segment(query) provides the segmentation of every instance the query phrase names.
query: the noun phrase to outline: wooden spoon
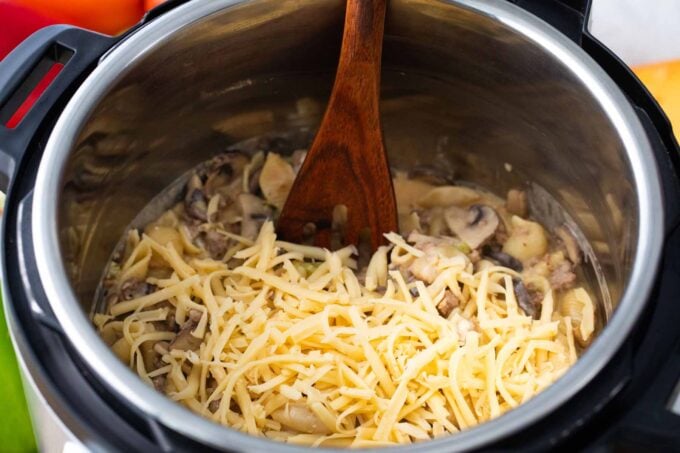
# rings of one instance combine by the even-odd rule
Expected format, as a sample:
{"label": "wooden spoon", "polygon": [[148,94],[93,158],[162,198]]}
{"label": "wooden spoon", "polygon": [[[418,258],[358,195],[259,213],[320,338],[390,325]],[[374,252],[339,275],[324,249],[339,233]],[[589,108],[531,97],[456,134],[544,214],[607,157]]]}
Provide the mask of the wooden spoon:
{"label": "wooden spoon", "polygon": [[344,227],[344,243],[357,244],[360,236],[367,227],[370,231],[370,243],[373,250],[385,241],[382,234],[397,230],[397,211],[391,176],[383,143],[379,112],[381,56],[385,16],[386,0],[348,0],[339,65],[329,103],[317,134],[292,187],[278,221],[277,232],[287,241],[302,242],[305,236],[305,228],[310,222],[316,226],[315,244],[329,248],[334,207],[344,205],[347,209],[347,221]]}

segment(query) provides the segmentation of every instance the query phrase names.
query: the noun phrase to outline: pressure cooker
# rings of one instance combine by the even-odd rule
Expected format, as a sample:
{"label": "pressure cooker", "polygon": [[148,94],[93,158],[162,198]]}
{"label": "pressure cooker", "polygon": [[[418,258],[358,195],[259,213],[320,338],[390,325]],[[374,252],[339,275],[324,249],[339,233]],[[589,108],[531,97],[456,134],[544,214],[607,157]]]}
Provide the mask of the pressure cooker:
{"label": "pressure cooker", "polygon": [[[89,449],[111,451],[297,451],[302,448],[255,437],[209,422],[156,392],[119,361],[98,336],[90,320],[97,287],[112,250],[138,212],[165,187],[189,169],[232,144],[277,131],[314,135],[331,88],[340,46],[344,8],[342,0],[172,0],[149,13],[141,23],[122,36],[110,37],[71,27],[52,26],[35,33],[0,63],[0,164],[3,188],[8,188],[2,234],[2,282],[6,315],[27,385],[56,414],[65,428]],[[391,449],[396,451],[545,450],[553,448],[680,449],[680,410],[675,402],[680,374],[680,316],[679,149],[663,111],[626,66],[587,31],[589,0],[390,0],[388,6],[383,56],[381,111],[386,146],[391,165],[402,168],[434,163],[457,177],[500,190],[526,183],[550,195],[582,232],[592,248],[594,284],[599,288],[598,303],[606,324],[598,337],[565,375],[533,399],[495,419],[455,435]]]}

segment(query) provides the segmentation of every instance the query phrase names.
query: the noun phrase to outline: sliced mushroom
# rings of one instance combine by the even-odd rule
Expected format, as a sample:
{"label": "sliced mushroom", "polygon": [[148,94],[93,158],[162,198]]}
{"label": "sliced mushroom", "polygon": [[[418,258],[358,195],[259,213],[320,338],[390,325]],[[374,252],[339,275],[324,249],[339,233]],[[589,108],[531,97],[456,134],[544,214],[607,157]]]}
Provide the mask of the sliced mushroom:
{"label": "sliced mushroom", "polygon": [[444,209],[440,207],[435,207],[423,211],[421,215],[420,214],[422,231],[431,236],[439,236],[447,233],[447,227],[444,214]]}
{"label": "sliced mushroom", "polygon": [[527,195],[525,191],[516,189],[510,189],[507,194],[506,205],[507,211],[511,214],[516,215],[522,217],[526,217],[528,213]]}
{"label": "sliced mushroom", "polygon": [[304,403],[290,403],[275,411],[271,415],[272,419],[280,423],[285,427],[300,433],[317,434],[330,434],[330,430],[314,412]]}
{"label": "sliced mushroom", "polygon": [[291,165],[278,154],[270,152],[267,156],[266,160],[260,174],[259,181],[260,187],[264,196],[269,203],[278,209],[282,209],[295,179],[295,174]]}
{"label": "sliced mushroom", "polygon": [[454,308],[458,306],[460,302],[458,298],[450,291],[446,290],[444,294],[444,298],[438,303],[436,307],[440,315],[445,318],[448,318]]}
{"label": "sliced mushroom", "polygon": [[476,191],[470,188],[461,186],[440,186],[432,189],[418,201],[418,205],[424,208],[441,207],[455,206],[466,207],[480,199],[480,194]]}
{"label": "sliced mushroom", "polygon": [[209,199],[218,189],[229,184],[235,176],[242,174],[243,170],[250,160],[249,157],[238,151],[230,151],[218,155],[213,158],[208,165],[206,171],[207,172],[203,191]]}
{"label": "sliced mushroom", "polygon": [[499,219],[496,213],[492,208],[482,205],[474,205],[466,209],[461,208],[454,206],[447,208],[444,213],[447,224],[451,231],[455,234],[472,249],[476,249],[490,238],[496,230],[499,224]]}
{"label": "sliced mushroom", "polygon": [[213,216],[213,222],[223,225],[227,231],[238,233],[239,232],[238,228],[235,229],[230,226],[240,222],[241,211],[237,201],[240,194],[237,194],[233,203],[230,199],[222,204],[222,202]]}
{"label": "sliced mushroom", "polygon": [[548,241],[545,231],[541,225],[535,222],[525,220],[517,216],[513,216],[511,220],[512,226],[512,233],[503,246],[503,252],[508,254],[524,262],[544,255],[548,249]]}
{"label": "sliced mushroom", "polygon": [[508,254],[494,248],[486,246],[482,251],[483,256],[491,259],[497,262],[502,266],[512,269],[518,272],[522,272],[523,266],[521,262],[515,258]]}
{"label": "sliced mushroom", "polygon": [[518,279],[513,279],[514,286],[514,290],[515,294],[519,307],[523,310],[526,315],[538,320],[539,312],[539,306],[531,295],[522,281]]}
{"label": "sliced mushroom", "polygon": [[581,260],[581,250],[576,240],[570,231],[564,225],[555,229],[555,233],[563,243],[570,261],[575,264],[580,264]]}
{"label": "sliced mushroom", "polygon": [[200,178],[196,173],[190,179],[187,185],[187,190],[184,202],[185,211],[190,218],[196,219],[204,222],[207,221],[207,200],[204,192],[203,191],[203,184]]}
{"label": "sliced mushroom", "polygon": [[233,149],[222,153],[212,158],[209,163],[209,172],[221,171],[230,174],[241,174],[245,167],[250,161],[250,157],[242,151]]}
{"label": "sliced mushroom", "polygon": [[463,253],[469,252],[469,249],[461,243],[455,239],[450,237],[436,237],[422,234],[415,231],[410,233],[407,239],[407,243],[412,243],[415,248],[431,254],[446,258],[451,258],[460,254]]}
{"label": "sliced mushroom", "polygon": [[250,194],[241,193],[238,197],[238,204],[242,219],[241,222],[241,235],[248,238],[253,239],[256,237],[260,227],[265,220],[271,217],[271,209],[266,206],[261,198]]}
{"label": "sliced mushroom", "polygon": [[264,162],[265,160],[264,153],[261,151],[254,155],[244,170],[244,179],[245,179],[248,192],[259,196],[260,192],[259,180]]}

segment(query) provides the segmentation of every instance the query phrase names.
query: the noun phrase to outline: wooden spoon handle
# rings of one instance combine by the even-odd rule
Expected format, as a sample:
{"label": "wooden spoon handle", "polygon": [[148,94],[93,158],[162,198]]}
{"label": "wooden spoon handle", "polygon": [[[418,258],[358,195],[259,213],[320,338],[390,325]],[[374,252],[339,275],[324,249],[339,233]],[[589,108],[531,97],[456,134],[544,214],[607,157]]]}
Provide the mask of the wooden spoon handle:
{"label": "wooden spoon handle", "polygon": [[386,0],[347,0],[344,33],[336,81],[345,82],[356,76],[360,76],[367,79],[373,85],[375,92],[371,99],[377,100],[379,96],[379,84],[380,78],[382,46],[386,5]]}
{"label": "wooden spoon handle", "polygon": [[346,243],[357,243],[362,230],[369,228],[372,248],[384,242],[383,233],[397,230],[397,216],[391,177],[382,139],[379,109],[380,72],[386,0],[348,0],[340,59],[335,81],[327,109],[313,143],[294,183],[277,225],[280,234],[289,241],[301,241],[303,226],[310,222],[317,226],[316,243],[327,247],[334,205],[344,205],[349,209],[344,239]]}

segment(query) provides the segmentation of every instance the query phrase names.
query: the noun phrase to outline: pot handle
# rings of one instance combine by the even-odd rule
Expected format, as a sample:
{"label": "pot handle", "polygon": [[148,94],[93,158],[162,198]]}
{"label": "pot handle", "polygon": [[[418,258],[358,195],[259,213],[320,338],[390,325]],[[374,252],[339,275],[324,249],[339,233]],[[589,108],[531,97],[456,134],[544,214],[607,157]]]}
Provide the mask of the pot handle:
{"label": "pot handle", "polygon": [[40,147],[42,143],[32,143],[38,129],[54,120],[54,107],[58,104],[62,105],[74,90],[77,84],[96,64],[100,56],[118,39],[70,26],[56,25],[44,28],[36,32],[24,41],[0,62],[0,173],[4,174],[4,186],[8,186],[24,155],[33,146]]}

